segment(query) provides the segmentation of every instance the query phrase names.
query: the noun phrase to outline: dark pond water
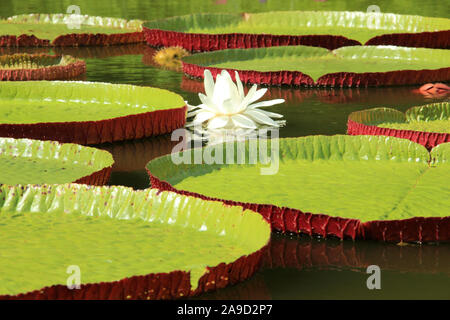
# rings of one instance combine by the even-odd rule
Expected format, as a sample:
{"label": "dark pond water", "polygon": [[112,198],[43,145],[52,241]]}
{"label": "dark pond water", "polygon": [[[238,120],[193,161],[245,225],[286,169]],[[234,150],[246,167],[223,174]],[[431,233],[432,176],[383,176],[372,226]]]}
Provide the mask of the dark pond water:
{"label": "dark pond water", "polygon": [[[399,246],[390,244],[315,239],[274,235],[270,252],[265,259],[265,268],[247,282],[199,297],[203,299],[338,299],[429,298],[450,299],[450,245]],[[0,0],[0,16],[5,17],[16,14],[40,12],[45,13],[65,12],[69,5],[79,5],[83,14],[130,18],[149,19],[199,12],[255,12],[275,10],[351,10],[366,11],[369,5],[378,5],[382,12],[388,12],[449,17],[448,1],[389,0],[379,1],[313,1],[248,0],[244,1],[206,0],[202,1],[168,0],[139,1],[133,0],[65,0],[61,1],[47,0]],[[347,115],[353,111],[380,106],[392,107],[403,111],[412,106],[425,104],[432,101],[414,92],[415,87],[397,87],[393,88],[347,89],[299,89],[273,88],[269,89],[270,98],[283,97],[287,102],[270,110],[283,114],[288,123],[280,132],[280,136],[291,137],[318,134],[345,134]],[[192,104],[198,104],[197,94],[202,88],[201,82],[189,79],[178,73],[159,69],[145,63],[153,51],[142,44],[122,47],[68,49],[64,52],[87,59],[88,72],[83,80],[133,84],[160,87],[179,93]],[[169,153],[175,143],[167,136],[99,146],[112,152],[116,161],[110,184],[130,186],[139,189],[148,188],[148,178],[143,168],[150,159]],[[368,290],[366,286],[367,275],[364,269],[372,264],[381,266],[382,290]],[[0,54],[9,50],[0,49]]]}

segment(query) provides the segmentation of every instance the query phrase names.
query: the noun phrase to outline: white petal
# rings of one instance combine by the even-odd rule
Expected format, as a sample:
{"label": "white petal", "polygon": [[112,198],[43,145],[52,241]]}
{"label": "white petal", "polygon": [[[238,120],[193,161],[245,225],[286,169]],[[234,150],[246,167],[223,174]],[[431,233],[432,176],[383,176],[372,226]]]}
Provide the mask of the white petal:
{"label": "white petal", "polygon": [[215,115],[215,113],[212,113],[207,111],[203,111],[203,112],[198,113],[195,118],[193,122],[196,124],[199,124],[204,122],[214,117]]}
{"label": "white petal", "polygon": [[241,107],[242,110],[246,108],[247,108],[247,106],[254,102],[258,100],[267,92],[267,88],[262,89],[258,90],[256,85],[254,85],[250,90],[245,98],[242,102]]}
{"label": "white petal", "polygon": [[240,79],[239,74],[236,70],[235,73],[235,77],[237,84],[238,92],[241,99],[244,99],[245,97],[244,88],[243,90],[243,85]]}
{"label": "white petal", "polygon": [[282,127],[285,126],[286,122],[286,120],[277,120],[276,123],[280,126],[278,127]]}
{"label": "white petal", "polygon": [[230,119],[230,117],[226,116],[220,116],[212,119],[208,124],[208,129],[214,129],[221,128],[225,127],[228,123]]}
{"label": "white petal", "polygon": [[195,106],[189,105],[187,102],[186,104],[189,112],[190,111],[194,110],[198,108],[199,108],[199,106]]}
{"label": "white petal", "polygon": [[206,95],[212,97],[214,90],[214,80],[210,70],[206,69],[204,72],[204,86]]}
{"label": "white petal", "polygon": [[266,88],[262,88],[264,89],[257,90],[250,98],[249,96],[248,104],[250,104],[258,100],[262,97],[264,96],[268,89]]}
{"label": "white petal", "polygon": [[201,99],[202,105],[197,106],[200,108],[211,112],[217,112],[217,109],[213,102],[212,102],[210,97],[203,95],[205,94],[200,93],[198,94],[200,101]]}
{"label": "white petal", "polygon": [[249,105],[248,108],[252,109],[262,107],[272,106],[272,105],[284,103],[286,101],[283,99],[276,99],[272,100],[263,101],[253,104]]}
{"label": "white petal", "polygon": [[229,115],[234,114],[239,112],[240,104],[236,104],[233,100],[230,99],[225,101],[224,102],[222,106],[225,114]]}
{"label": "white petal", "polygon": [[243,109],[245,109],[250,103],[249,101],[251,96],[255,93],[257,89],[257,85],[255,83],[251,88],[247,94],[247,96],[242,100],[241,107]]}
{"label": "white petal", "polygon": [[201,109],[197,109],[199,110],[194,110],[187,113],[187,118],[193,117],[194,116],[201,112],[205,111]]}
{"label": "white petal", "polygon": [[245,115],[249,116],[254,120],[259,123],[268,125],[270,126],[279,127],[278,123],[273,120],[268,116],[265,113],[265,111],[259,110],[250,110],[246,112],[245,111]]}
{"label": "white petal", "polygon": [[201,104],[197,106],[189,106],[188,104],[188,112],[198,111],[199,110],[204,109],[205,105],[203,104]]}
{"label": "white petal", "polygon": [[239,127],[253,129],[257,127],[255,122],[251,119],[241,114],[236,114],[231,117],[232,121],[234,124],[234,125]]}
{"label": "white petal", "polygon": [[256,110],[262,112],[266,115],[271,118],[275,118],[280,119],[278,118],[283,118],[283,115],[281,114],[271,112],[263,110]]}
{"label": "white petal", "polygon": [[222,105],[223,101],[224,101],[230,98],[230,95],[228,81],[220,74],[218,74],[216,78],[216,82],[212,98],[212,103],[219,107]]}
{"label": "white petal", "polygon": [[226,70],[222,70],[221,76],[227,81],[228,85],[229,99],[231,99],[233,103],[237,105],[236,109],[237,108],[241,102],[242,98],[241,100],[238,90],[230,75]]}

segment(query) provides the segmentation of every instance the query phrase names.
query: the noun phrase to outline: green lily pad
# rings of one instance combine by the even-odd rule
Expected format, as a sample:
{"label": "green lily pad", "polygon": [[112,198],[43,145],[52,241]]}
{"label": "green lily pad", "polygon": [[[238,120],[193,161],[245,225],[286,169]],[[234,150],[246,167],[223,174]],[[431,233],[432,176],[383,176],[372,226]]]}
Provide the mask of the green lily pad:
{"label": "green lily pad", "polygon": [[348,122],[348,133],[353,135],[362,134],[395,136],[401,138],[405,138],[421,144],[430,149],[442,143],[450,142],[450,102],[441,102],[410,108],[404,113],[394,109],[388,108],[375,108],[354,112],[349,115]]}
{"label": "green lily pad", "polygon": [[[250,164],[249,158],[256,148],[247,142],[245,149],[245,164],[237,164],[237,152],[235,152],[233,165],[223,159],[228,154],[226,145],[201,150],[205,160],[207,155],[215,152],[224,164],[194,164],[193,152],[187,151],[175,155],[186,156],[181,164],[175,165],[171,155],[151,160],[147,166],[153,182],[159,187],[158,181],[165,181],[176,190],[209,198],[219,199],[240,204],[271,205],[281,208],[287,208],[329,216],[321,223],[328,224],[329,217],[337,217],[345,219],[356,219],[361,222],[402,220],[417,217],[447,217],[450,203],[450,189],[449,144],[443,144],[431,152],[431,157],[440,152],[438,157],[430,164],[430,154],[425,147],[403,139],[378,136],[338,136],[317,136],[272,140],[272,145],[268,147],[269,151],[279,143],[279,169],[272,175],[262,174],[261,168],[276,167],[276,155],[269,164]],[[289,232],[302,232],[295,218]],[[263,148],[262,153],[268,153]]]}
{"label": "green lily pad", "polygon": [[391,121],[387,119],[377,124],[377,126],[381,127],[405,130],[409,130],[444,133],[450,133],[450,102],[439,103],[411,108],[406,111],[406,118],[404,122]]}
{"label": "green lily pad", "polygon": [[[253,271],[261,256],[258,252],[267,245],[270,237],[270,226],[259,214],[236,207],[227,207],[218,202],[209,202],[168,192],[159,193],[155,190],[134,191],[124,187],[92,187],[80,185],[61,185],[36,187],[0,187],[0,266],[2,271],[0,277],[0,297],[31,292],[30,297],[42,297],[43,293],[50,292],[44,287],[55,287],[60,295],[56,298],[66,298],[84,290],[84,299],[127,298],[161,298],[178,297],[205,290],[206,278],[215,280],[222,285],[229,281],[226,264],[232,265],[239,258],[241,262],[238,278],[241,273],[250,276],[252,272],[243,271],[248,267]],[[80,290],[67,290],[66,285],[69,275],[66,270],[80,270]],[[137,283],[133,288],[126,287],[135,275]],[[95,284],[99,284],[98,290],[91,290]]]}
{"label": "green lily pad", "polygon": [[[144,29],[150,35],[146,41],[152,45],[159,45],[161,41],[175,41],[178,45],[193,46],[197,49],[212,50],[241,47],[255,47],[257,43],[264,46],[279,45],[285,43],[302,44],[302,41],[309,41],[315,36],[325,36],[344,37],[350,43],[351,41],[362,44],[368,44],[372,41],[378,41],[377,37],[395,34],[401,34],[397,38],[382,42],[373,44],[394,44],[403,41],[402,37],[410,41],[410,36],[433,32],[448,32],[450,28],[450,19],[381,13],[349,12],[341,11],[275,11],[273,12],[234,14],[195,14],[175,17],[152,21],[144,23]],[[217,35],[221,40],[237,35],[253,35],[255,39],[236,37],[237,42],[217,42]],[[171,35],[170,39],[159,39],[164,33],[158,34],[151,31],[161,31]],[[210,43],[200,44],[201,40],[192,36],[203,35]],[[288,37],[310,36],[310,39],[297,40]],[[319,40],[318,45],[327,47],[333,44],[322,43]],[[256,41],[256,36],[265,36],[264,40]],[[419,38],[414,41],[420,44],[424,39]],[[449,37],[445,33],[435,37]],[[189,41],[195,41],[199,43],[190,44]],[[285,37],[275,40],[276,36]],[[330,37],[329,42],[334,40]]]}
{"label": "green lily pad", "polygon": [[0,56],[0,81],[35,80],[61,80],[73,78],[86,72],[86,65],[84,61],[65,55],[30,54],[14,54],[10,55],[4,55]]}
{"label": "green lily pad", "polygon": [[[204,68],[240,70],[248,73],[256,71],[261,76],[253,75],[243,76],[247,82],[258,82],[274,84],[283,84],[286,80],[281,76],[276,78],[267,76],[262,73],[287,71],[292,73],[299,72],[312,78],[312,82],[307,84],[326,85],[325,81],[331,81],[327,78],[336,78],[343,77],[341,73],[346,73],[348,78],[355,77],[354,74],[362,75],[370,81],[374,74],[382,74],[392,72],[441,70],[442,74],[435,73],[430,80],[447,80],[449,76],[449,68],[450,54],[448,50],[386,46],[357,46],[340,48],[332,51],[322,48],[302,46],[281,46],[279,47],[224,50],[198,54],[183,58],[184,71],[193,76],[198,77],[200,72],[190,72],[190,68],[185,65],[195,65]],[[375,84],[395,84],[388,73],[383,79],[377,80]],[[422,77],[414,82],[423,82],[426,78]],[[405,79],[411,83],[415,79]],[[336,84],[340,85],[340,81],[336,80]],[[396,79],[398,83],[403,79]],[[404,78],[409,76],[405,73]]]}
{"label": "green lily pad", "polygon": [[47,122],[64,122],[68,120],[76,122],[85,121],[96,121],[156,111],[173,109],[183,107],[185,104],[181,96],[166,90],[155,88],[116,84],[81,82],[26,82],[0,83],[0,124],[29,124]]}
{"label": "green lily pad", "polygon": [[[10,17],[0,21],[0,37],[17,37],[21,36],[36,37],[40,45],[70,45],[109,44],[140,42],[143,40],[142,32],[142,21],[138,20],[134,20],[128,21],[123,19],[115,18],[97,17],[84,15],[58,14],[27,14]],[[67,37],[71,35],[85,35],[93,37],[87,42],[79,39],[72,41]],[[128,35],[130,39],[123,38],[121,35]],[[114,38],[103,37],[106,36],[117,36]],[[19,42],[15,45],[24,45]]]}
{"label": "green lily pad", "polygon": [[24,82],[0,82],[0,136],[53,139],[64,142],[76,142],[82,144],[92,144],[110,141],[122,140],[167,133],[184,125],[186,112],[185,103],[182,97],[169,91],[156,88],[92,82],[50,82],[46,81]]}
{"label": "green lily pad", "polygon": [[0,184],[14,185],[19,184],[57,184],[73,182],[83,179],[103,170],[110,170],[114,162],[111,154],[105,151],[93,148],[80,146],[75,144],[62,144],[51,141],[44,141],[24,139],[0,138]]}
{"label": "green lily pad", "polygon": [[29,69],[37,69],[56,65],[65,66],[76,60],[69,56],[60,56],[40,55],[18,54],[13,55],[6,55],[0,56],[0,70],[6,70]]}

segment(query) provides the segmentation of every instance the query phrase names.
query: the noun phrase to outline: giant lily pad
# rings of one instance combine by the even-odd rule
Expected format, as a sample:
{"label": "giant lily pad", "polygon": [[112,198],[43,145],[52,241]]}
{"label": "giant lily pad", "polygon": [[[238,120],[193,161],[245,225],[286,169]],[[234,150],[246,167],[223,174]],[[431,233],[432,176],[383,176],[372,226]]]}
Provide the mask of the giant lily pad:
{"label": "giant lily pad", "polygon": [[[152,187],[164,190],[173,190],[207,199],[217,199],[229,204],[236,204],[259,212],[271,222],[274,229],[286,232],[317,234],[323,236],[333,235],[342,238],[346,237],[387,241],[450,241],[450,218],[448,210],[450,203],[450,144],[441,144],[430,153],[423,146],[404,139],[379,136],[338,136],[316,136],[272,140],[267,152],[263,143],[250,140],[237,151],[235,145],[222,144],[193,151],[189,150],[155,159],[147,165]],[[254,162],[258,157],[258,148],[260,155],[269,154],[269,161]],[[267,170],[275,170],[275,174],[268,175]],[[277,148],[279,148],[279,160],[277,165]],[[200,159],[204,159],[203,164],[198,164]]]}
{"label": "giant lily pad", "polygon": [[267,48],[245,49],[235,49],[201,53],[183,58],[183,71],[187,74],[194,77],[203,77],[204,69],[209,69],[215,77],[223,69],[230,71],[238,70],[242,82],[275,85],[353,87],[413,84],[438,81],[445,81],[450,79],[450,54],[448,50],[386,46],[357,46],[340,48],[332,51],[322,48],[303,46],[281,46]]}
{"label": "giant lily pad", "polygon": [[443,102],[410,108],[405,113],[389,108],[376,108],[354,112],[349,115],[347,126],[348,126],[348,134],[355,135],[378,135],[393,136],[407,139],[421,144],[430,149],[441,143],[450,142],[450,102]]}
{"label": "giant lily pad", "polygon": [[144,30],[147,43],[153,46],[181,46],[190,51],[209,51],[236,48],[248,48],[293,45],[308,45],[334,49],[344,46],[364,44],[369,45],[393,45],[415,47],[444,48],[450,47],[450,19],[379,13],[347,12],[326,12],[294,11],[282,12],[276,12],[233,14],[197,14],[168,18],[144,23]]}
{"label": "giant lily pad", "polygon": [[[268,243],[270,236],[270,226],[259,214],[236,207],[225,206],[221,203],[206,201],[169,192],[160,193],[156,190],[135,191],[124,187],[92,187],[74,184],[68,185],[33,187],[0,187],[0,267],[0,298],[93,299],[162,299],[183,297],[223,287],[251,276],[260,264],[262,251]],[[68,277],[78,269],[80,277],[80,289],[67,289]]]}
{"label": "giant lily pad", "polygon": [[144,36],[142,32],[142,21],[136,20],[129,21],[116,18],[96,17],[84,15],[56,14],[29,14],[10,17],[4,20],[0,20],[0,46],[65,46],[116,45],[114,44],[136,43],[144,41]]}
{"label": "giant lily pad", "polygon": [[26,82],[0,82],[0,136],[19,138],[29,138],[86,144],[93,144],[131,139],[137,139],[167,133],[184,126],[186,118],[186,106],[182,97],[169,91],[156,88],[88,82],[50,82],[46,81]]}
{"label": "giant lily pad", "polygon": [[68,56],[64,56],[40,54],[15,54],[13,55],[8,55],[0,56],[0,81],[46,80],[59,80],[72,79],[86,72],[86,65],[84,61]]}
{"label": "giant lily pad", "polygon": [[44,141],[25,139],[0,138],[0,184],[16,185],[17,184],[57,184],[75,182],[96,185],[103,185],[108,181],[114,161],[111,154],[105,151],[73,144],[62,144],[52,141]]}

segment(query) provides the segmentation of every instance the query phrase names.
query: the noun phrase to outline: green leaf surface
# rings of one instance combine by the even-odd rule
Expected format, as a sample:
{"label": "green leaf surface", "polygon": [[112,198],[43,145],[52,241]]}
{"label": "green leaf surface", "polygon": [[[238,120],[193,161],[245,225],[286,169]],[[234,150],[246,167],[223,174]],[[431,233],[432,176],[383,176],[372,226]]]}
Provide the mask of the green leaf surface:
{"label": "green leaf surface", "polygon": [[273,12],[243,14],[195,14],[152,21],[144,23],[144,27],[148,28],[190,33],[213,34],[241,33],[254,34],[293,35],[329,35],[342,36],[356,40],[363,44],[372,38],[379,35],[397,33],[414,33],[450,30],[450,19],[426,17],[385,13],[377,13],[326,11],[275,11]]}
{"label": "green leaf surface", "polygon": [[410,130],[427,132],[446,133],[450,133],[450,102],[440,102],[411,108],[407,110],[405,114],[394,109],[388,108],[376,108],[355,112],[350,115],[348,119],[364,124],[387,128],[402,130]]}
{"label": "green leaf surface", "polygon": [[66,122],[95,121],[110,119],[129,115],[140,114],[160,110],[174,109],[183,107],[185,103],[182,97],[169,91],[156,88],[127,85],[91,82],[32,81],[34,82],[0,82],[0,124],[27,124],[53,122]]}
{"label": "green leaf surface", "polygon": [[80,267],[81,284],[117,281],[127,277],[157,273],[168,273],[178,270],[190,272],[192,290],[196,289],[201,276],[207,272],[207,267],[213,267],[221,263],[229,263],[259,250],[268,243],[270,236],[270,226],[259,214],[237,207],[228,207],[219,202],[211,202],[167,192],[160,193],[156,190],[135,191],[124,187],[95,187],[74,185],[14,187],[0,186],[0,295],[14,295],[58,284],[65,285],[69,276],[66,271],[69,266]]}
{"label": "green leaf surface", "polygon": [[56,56],[41,54],[13,54],[11,55],[4,55],[0,56],[0,71],[3,70],[31,69],[36,69],[54,66],[66,66],[72,63],[74,63],[80,60],[67,55]]}
{"label": "green leaf surface", "polygon": [[[141,31],[142,21],[137,20],[127,21],[123,19],[115,18],[98,17],[83,15],[76,18],[69,14],[29,14],[14,16],[0,21],[0,36],[4,36],[8,35],[19,36],[24,34],[29,35],[33,35],[40,39],[46,39],[51,41],[61,35],[86,33],[89,34],[115,34]],[[75,24],[79,24],[80,28],[69,28]]]}
{"label": "green leaf surface", "polygon": [[184,62],[209,67],[242,70],[250,70],[262,72],[277,71],[299,71],[312,77],[314,81],[326,74],[342,72],[364,73],[375,72],[384,72],[404,70],[414,70],[449,68],[450,54],[449,50],[437,49],[413,48],[390,46],[355,46],[343,47],[332,51],[322,48],[302,46],[280,46],[276,47],[244,49],[232,49],[201,53],[183,58]]}
{"label": "green leaf surface", "polygon": [[17,184],[45,184],[70,183],[113,165],[114,161],[112,156],[109,152],[89,147],[85,147],[75,144],[62,144],[51,141],[43,141],[26,139],[0,138],[0,184],[16,185]]}
{"label": "green leaf surface", "polygon": [[[170,155],[150,161],[147,167],[154,176],[171,184],[177,189],[198,193],[210,197],[248,203],[267,204],[298,209],[304,212],[321,213],[346,218],[356,218],[362,221],[404,219],[415,217],[447,217],[450,204],[450,167],[448,162],[441,160],[450,156],[448,150],[430,167],[430,155],[424,147],[408,140],[390,137],[376,136],[337,136],[314,136],[273,140],[267,150],[274,150],[269,153],[276,155],[276,144],[279,143],[279,169],[274,175],[262,175],[260,169],[275,165],[274,159],[265,164],[260,161],[251,165],[250,156],[258,152],[267,153],[265,146],[255,149],[249,141],[245,147],[245,164],[237,164],[239,144],[230,146],[235,148],[234,164],[223,160],[223,164],[195,164],[194,152],[186,151],[176,156],[186,156],[183,164],[175,165]],[[229,155],[226,144],[217,146],[223,157]],[[211,152],[203,149],[203,155]]]}

